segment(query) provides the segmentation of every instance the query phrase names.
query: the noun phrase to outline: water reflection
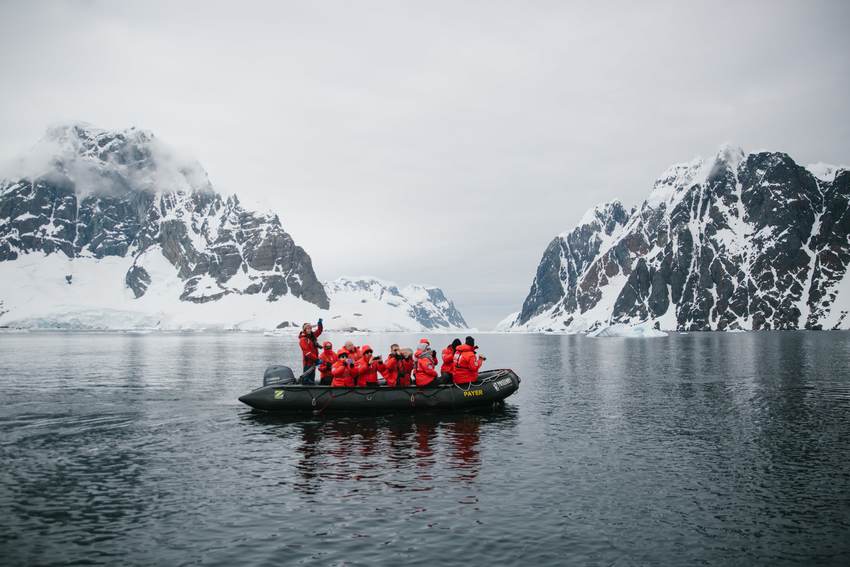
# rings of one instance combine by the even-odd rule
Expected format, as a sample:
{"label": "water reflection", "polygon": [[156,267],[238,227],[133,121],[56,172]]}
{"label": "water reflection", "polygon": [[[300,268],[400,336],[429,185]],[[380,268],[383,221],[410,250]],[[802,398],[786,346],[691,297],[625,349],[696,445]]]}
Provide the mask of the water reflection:
{"label": "water reflection", "polygon": [[422,492],[433,490],[440,482],[473,482],[480,473],[482,437],[497,429],[502,436],[507,428],[515,428],[517,420],[516,409],[507,407],[478,413],[383,415],[370,416],[324,415],[310,418],[250,412],[244,413],[243,422],[256,427],[255,433],[264,436],[274,435],[290,444],[294,441],[292,471],[297,478],[293,489],[307,495],[314,495],[320,492],[325,484],[353,482],[378,482],[394,490]]}
{"label": "water reflection", "polygon": [[[202,334],[127,336],[112,334],[52,334],[0,337],[0,564],[60,563],[178,565],[191,559],[212,564],[464,564],[472,560],[482,564],[848,564],[850,541],[850,444],[850,333],[691,334],[644,340],[543,336],[485,336],[489,367],[513,367],[524,381],[502,412],[484,414],[284,417],[252,413],[236,397],[257,386],[266,365],[299,357],[296,338]],[[413,344],[421,337],[384,335],[367,339],[383,353],[389,342]]]}

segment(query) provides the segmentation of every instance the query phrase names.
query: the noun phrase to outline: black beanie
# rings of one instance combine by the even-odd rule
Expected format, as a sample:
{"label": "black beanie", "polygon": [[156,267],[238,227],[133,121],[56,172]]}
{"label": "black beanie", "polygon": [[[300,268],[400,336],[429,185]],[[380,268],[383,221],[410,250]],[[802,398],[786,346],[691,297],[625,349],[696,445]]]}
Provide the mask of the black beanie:
{"label": "black beanie", "polygon": [[468,335],[465,339],[465,344],[469,346],[475,346],[475,342],[473,337],[469,336]]}
{"label": "black beanie", "polygon": [[450,346],[453,348],[455,348],[461,345],[462,344],[460,339],[459,338],[455,338],[452,342]]}

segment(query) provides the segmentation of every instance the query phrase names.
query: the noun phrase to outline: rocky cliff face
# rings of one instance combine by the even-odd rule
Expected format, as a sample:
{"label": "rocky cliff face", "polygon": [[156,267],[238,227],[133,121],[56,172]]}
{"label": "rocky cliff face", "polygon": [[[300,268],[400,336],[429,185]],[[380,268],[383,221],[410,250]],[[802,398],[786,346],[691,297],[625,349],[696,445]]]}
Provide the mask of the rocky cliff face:
{"label": "rocky cliff face", "polygon": [[203,168],[193,160],[181,159],[149,133],[141,130],[107,131],[79,123],[50,129],[44,139],[13,167],[0,183],[0,326],[61,329],[297,329],[302,322],[323,317],[329,330],[395,331],[450,330],[468,326],[454,305],[439,289],[414,285],[403,288],[373,278],[341,279],[324,285],[318,281],[309,256],[283,228],[277,215],[246,210],[235,196],[224,197],[214,191]]}
{"label": "rocky cliff face", "polygon": [[[166,258],[181,279],[180,301],[200,303],[213,301],[230,294],[259,295],[272,302],[287,294],[326,309],[330,303],[306,252],[284,231],[277,215],[256,213],[243,208],[236,197],[224,197],[214,192],[203,169],[195,162],[181,162],[148,132],[132,129],[116,132],[101,130],[80,123],[53,128],[21,164],[22,174],[0,183],[0,262],[10,262],[32,253],[47,255],[59,254],[71,259],[121,257],[131,260],[123,281],[137,299],[145,295],[154,278],[147,266],[156,255]],[[69,272],[66,283],[74,286],[73,275]]]}
{"label": "rocky cliff face", "polygon": [[609,324],[631,324],[649,322],[663,330],[808,329],[846,328],[850,322],[846,318],[850,305],[850,283],[845,276],[850,257],[850,170],[821,164],[805,169],[783,153],[764,152],[745,154],[739,148],[723,147],[714,159],[674,165],[658,178],[648,199],[628,213],[618,201],[603,205],[588,213],[576,228],[555,238],[546,250],[521,312],[500,324],[506,330],[590,331]]}

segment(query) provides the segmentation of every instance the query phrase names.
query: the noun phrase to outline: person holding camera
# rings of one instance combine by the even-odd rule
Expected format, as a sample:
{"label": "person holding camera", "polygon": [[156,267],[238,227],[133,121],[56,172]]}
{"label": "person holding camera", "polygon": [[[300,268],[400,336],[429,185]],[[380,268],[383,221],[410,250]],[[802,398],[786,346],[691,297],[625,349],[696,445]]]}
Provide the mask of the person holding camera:
{"label": "person holding camera", "polygon": [[333,364],[338,360],[338,356],[333,350],[333,344],[329,341],[325,341],[322,345],[322,351],[319,355],[318,363],[318,367],[320,374],[320,385],[327,386],[331,385],[333,376],[332,373]]}
{"label": "person holding camera", "polygon": [[348,352],[349,358],[355,361],[359,361],[362,357],[361,348],[355,346],[351,340],[344,342],[343,348]]}
{"label": "person holding camera", "polygon": [[390,382],[396,380],[397,368],[396,362],[398,357],[400,356],[400,348],[398,344],[395,343],[390,346],[390,351],[387,356],[384,365],[384,370],[381,374],[385,385],[390,385]]}
{"label": "person holding camera", "polygon": [[383,361],[381,355],[373,356],[373,350],[369,345],[365,345],[361,348],[362,356],[358,363],[358,368],[357,387],[378,387],[378,372],[384,373],[386,369]]}
{"label": "person holding camera", "polygon": [[409,349],[400,349],[398,344],[393,344],[389,355],[385,364],[385,369],[382,373],[389,387],[409,387],[411,384],[411,374],[414,367],[414,363],[412,357],[412,351]]}
{"label": "person holding camera", "polygon": [[338,357],[338,361],[332,365],[332,387],[346,387],[350,388],[355,387],[355,381],[358,374],[358,367],[354,360],[350,358],[347,350],[342,349],[337,353]]}
{"label": "person holding camera", "polygon": [[473,337],[467,336],[465,339],[465,343],[457,347],[454,358],[454,367],[453,380],[455,384],[462,385],[467,385],[476,381],[478,377],[478,373],[486,358],[480,355],[476,356],[477,347]]}

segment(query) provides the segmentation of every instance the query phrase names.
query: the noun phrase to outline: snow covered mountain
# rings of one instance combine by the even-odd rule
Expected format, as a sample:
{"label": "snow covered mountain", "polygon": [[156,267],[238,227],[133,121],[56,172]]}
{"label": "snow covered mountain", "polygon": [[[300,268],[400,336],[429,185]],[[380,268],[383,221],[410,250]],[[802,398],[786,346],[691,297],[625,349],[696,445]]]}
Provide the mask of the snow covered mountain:
{"label": "snow covered mountain", "polygon": [[581,332],[592,331],[608,325],[647,323],[664,330],[690,330],[829,329],[850,327],[850,280],[846,276],[850,255],[850,171],[847,167],[816,164],[808,168],[797,165],[787,154],[770,152],[745,153],[736,147],[723,146],[713,160],[698,159],[671,167],[659,177],[646,201],[629,211],[618,201],[600,205],[587,213],[574,229],[557,236],[547,247],[521,311],[505,318],[497,330]]}
{"label": "snow covered mountain", "polygon": [[462,330],[469,327],[456,307],[439,288],[416,285],[409,285],[401,289],[393,283],[367,276],[356,278],[343,277],[325,284],[325,288],[331,300],[333,316],[325,323],[331,328],[367,328],[384,331],[420,330],[424,331],[441,330]]}
{"label": "snow covered mountain", "polygon": [[[52,127],[36,147],[11,167],[11,172],[0,183],[0,326],[75,328],[245,328],[268,329],[322,316],[327,320],[346,311],[331,315],[329,295],[316,276],[309,255],[292,240],[275,213],[260,213],[244,209],[236,196],[222,196],[214,191],[203,168],[196,161],[183,159],[145,130],[106,131],[82,123]],[[426,315],[410,318],[411,331],[428,328]],[[373,320],[355,327],[384,323]]]}

